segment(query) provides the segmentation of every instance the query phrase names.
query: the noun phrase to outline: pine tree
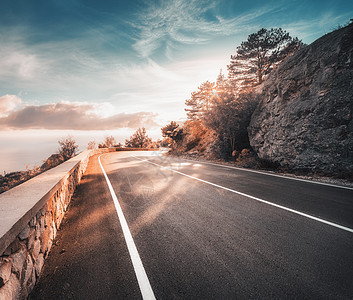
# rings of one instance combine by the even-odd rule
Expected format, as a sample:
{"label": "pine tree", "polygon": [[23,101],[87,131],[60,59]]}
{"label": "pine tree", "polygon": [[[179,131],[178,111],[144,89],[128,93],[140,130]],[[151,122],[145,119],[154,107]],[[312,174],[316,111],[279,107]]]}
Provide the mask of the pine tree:
{"label": "pine tree", "polygon": [[272,28],[269,30],[262,28],[257,32],[249,35],[247,40],[241,43],[241,44],[237,49],[236,55],[232,55],[230,65],[228,65],[229,76],[234,85],[238,88],[242,88],[262,83],[264,76],[271,72],[271,70],[288,56],[292,54],[300,48],[304,44],[296,38],[293,38],[285,31],[280,28]]}
{"label": "pine tree", "polygon": [[208,81],[207,81],[203,83],[198,87],[198,91],[196,91],[191,94],[191,98],[186,100],[185,103],[188,108],[184,109],[186,110],[188,119],[193,120],[197,120],[201,118],[202,118],[203,113],[209,110],[212,104],[212,100],[215,93],[215,84]]}
{"label": "pine tree", "polygon": [[171,123],[170,123],[165,126],[161,128],[162,136],[165,137],[170,137],[172,136],[174,131],[178,128],[179,128],[179,126],[175,121],[171,121]]}
{"label": "pine tree", "polygon": [[146,135],[146,130],[143,126],[143,128],[138,128],[134,134],[130,137],[130,140],[126,140],[125,143],[126,147],[142,148],[146,148],[150,146],[152,142],[152,139],[148,137],[147,133]]}

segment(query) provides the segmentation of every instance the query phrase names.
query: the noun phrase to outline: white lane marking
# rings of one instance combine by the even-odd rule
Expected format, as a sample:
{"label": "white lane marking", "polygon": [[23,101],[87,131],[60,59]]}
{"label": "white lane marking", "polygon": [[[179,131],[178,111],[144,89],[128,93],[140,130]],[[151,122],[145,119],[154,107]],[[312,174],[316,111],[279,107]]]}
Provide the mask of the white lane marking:
{"label": "white lane marking", "polygon": [[329,225],[349,232],[353,233],[353,229],[322,219],[315,217],[310,215],[290,208],[270,202],[250,195],[231,189],[211,182],[192,176],[172,169],[155,163],[148,160],[143,160],[139,158],[134,156],[134,157],[138,159],[160,167],[173,172],[187,177],[196,180],[225,190],[257,201],[263,203],[279,208],[310,219]]}
{"label": "white lane marking", "polygon": [[189,161],[196,162],[201,164],[205,164],[212,165],[225,168],[234,169],[247,172],[256,173],[260,174],[265,175],[282,178],[292,180],[300,181],[315,184],[323,185],[338,188],[350,190],[353,190],[353,187],[349,187],[332,184],[316,181],[311,180],[292,177],[284,175],[275,174],[267,172],[244,168],[237,167],[214,163],[208,162],[200,161],[189,159],[182,158],[187,161]]}
{"label": "white lane marking", "polygon": [[132,262],[138,282],[143,299],[156,299],[148,278],[144,268],[140,257],[133,239],[119,202],[108,177],[105,171],[101,162],[100,155],[98,159],[100,165],[108,186],[115,205],[115,206],[119,219],[123,232],[128,249]]}

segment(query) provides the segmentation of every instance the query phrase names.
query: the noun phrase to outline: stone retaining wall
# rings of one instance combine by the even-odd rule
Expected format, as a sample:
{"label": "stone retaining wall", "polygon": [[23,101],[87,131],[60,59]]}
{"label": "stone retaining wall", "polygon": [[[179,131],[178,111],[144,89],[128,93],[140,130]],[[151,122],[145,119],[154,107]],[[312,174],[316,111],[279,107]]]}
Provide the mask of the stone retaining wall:
{"label": "stone retaining wall", "polygon": [[88,163],[90,156],[101,153],[115,151],[114,147],[110,149],[98,149],[84,152],[64,163],[0,195],[0,300],[17,299],[26,299],[33,288],[41,272],[45,260],[48,255],[57,232],[76,187],[79,183]]}

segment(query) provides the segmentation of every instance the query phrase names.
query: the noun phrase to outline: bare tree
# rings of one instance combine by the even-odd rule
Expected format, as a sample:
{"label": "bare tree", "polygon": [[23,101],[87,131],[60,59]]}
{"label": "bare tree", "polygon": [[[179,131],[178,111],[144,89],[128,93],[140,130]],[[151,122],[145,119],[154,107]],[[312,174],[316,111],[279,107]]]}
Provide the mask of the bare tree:
{"label": "bare tree", "polygon": [[112,136],[105,136],[105,138],[101,148],[108,148],[113,147],[116,143],[116,141],[114,137]]}
{"label": "bare tree", "polygon": [[65,138],[62,138],[62,139],[58,141],[59,145],[59,154],[64,158],[62,159],[67,160],[74,156],[76,154],[78,147],[78,146],[76,143],[76,142],[71,135],[69,135]]}
{"label": "bare tree", "polygon": [[93,140],[92,140],[88,142],[87,148],[88,150],[92,150],[97,148],[97,145],[95,141]]}

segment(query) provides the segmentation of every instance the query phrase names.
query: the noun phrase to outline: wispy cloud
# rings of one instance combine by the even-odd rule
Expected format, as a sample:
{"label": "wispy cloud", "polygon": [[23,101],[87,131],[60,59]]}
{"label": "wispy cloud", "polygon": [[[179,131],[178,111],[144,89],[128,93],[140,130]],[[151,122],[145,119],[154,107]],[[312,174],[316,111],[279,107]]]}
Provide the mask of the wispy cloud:
{"label": "wispy cloud", "polygon": [[307,43],[311,43],[315,38],[319,38],[323,33],[327,33],[333,30],[339,25],[344,25],[349,19],[352,13],[348,12],[340,15],[335,15],[331,12],[326,12],[318,16],[317,18],[308,20],[309,19],[303,19],[297,20],[293,22],[287,23],[282,24],[282,27],[286,29],[292,36],[296,36],[303,40],[303,41]]}
{"label": "wispy cloud", "polygon": [[[29,107],[40,111],[48,103],[62,102],[63,98],[73,101],[111,102],[111,109],[93,104],[98,119],[105,119],[122,112],[131,115],[140,112],[152,111],[158,113],[160,118],[176,119],[185,118],[184,102],[201,83],[207,80],[215,80],[220,68],[225,71],[231,55],[246,36],[262,27],[281,27],[308,43],[327,30],[327,24],[335,25],[341,22],[341,15],[326,1],[327,9],[305,15],[308,3],[303,0],[295,1],[288,6],[288,1],[255,1],[241,4],[237,1],[229,0],[164,0],[152,1],[146,0],[132,1],[128,15],[122,10],[104,10],[105,14],[97,13],[96,5],[88,9],[87,1],[78,0],[74,6],[59,4],[67,15],[67,23],[62,22],[61,14],[56,15],[60,19],[52,24],[42,23],[35,13],[30,19],[39,21],[35,27],[26,17],[27,13],[23,11],[24,19],[7,26],[4,18],[0,27],[0,95],[11,94],[21,95],[24,103],[20,106],[23,111],[29,113]],[[20,115],[21,109],[14,110],[14,103],[0,106],[0,116],[3,123],[10,124],[10,119],[4,120],[11,113],[13,118]],[[87,119],[91,114],[86,110],[83,115]],[[20,120],[11,120],[12,124],[20,124]],[[296,11],[295,18],[290,16],[291,11]],[[33,121],[31,126],[40,126]],[[72,27],[72,32],[65,29]],[[40,105],[36,109],[33,104]]]}
{"label": "wispy cloud", "polygon": [[[149,128],[157,126],[155,119],[157,115],[149,112],[125,113],[120,113],[109,116],[103,116],[97,113],[101,110],[102,104],[78,102],[63,102],[41,105],[28,105],[21,109],[15,110],[16,104],[20,103],[19,99],[15,96],[7,95],[0,98],[0,108],[4,115],[0,119],[0,129],[42,129],[89,130],[110,130],[122,128],[137,128],[143,126]],[[9,104],[7,110],[3,109],[1,104],[5,104]]]}
{"label": "wispy cloud", "polygon": [[15,95],[5,95],[1,97],[0,98],[0,117],[3,116],[7,116],[10,112],[14,111],[16,107],[20,104],[21,104],[22,100],[18,97]]}
{"label": "wispy cloud", "polygon": [[29,80],[44,72],[43,66],[39,58],[34,54],[29,53],[23,50],[18,50],[19,46],[9,47],[4,46],[2,49],[0,55],[0,76],[3,78],[17,78],[21,80]]}
{"label": "wispy cloud", "polygon": [[148,9],[140,14],[137,21],[134,25],[139,32],[138,37],[133,47],[142,57],[149,57],[160,50],[164,49],[164,55],[169,56],[182,44],[201,44],[206,43],[219,36],[228,36],[240,31],[250,26],[259,17],[277,8],[275,7],[261,7],[255,11],[248,12],[229,19],[219,16],[216,9],[217,1],[187,0],[177,0],[173,1],[161,0],[158,4],[154,3],[149,5]]}

